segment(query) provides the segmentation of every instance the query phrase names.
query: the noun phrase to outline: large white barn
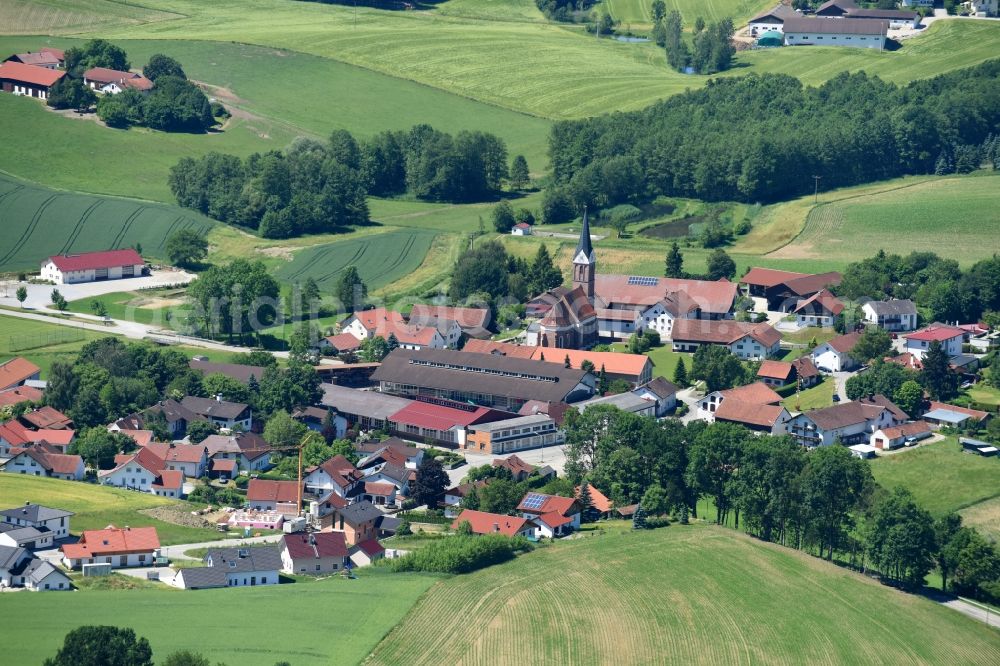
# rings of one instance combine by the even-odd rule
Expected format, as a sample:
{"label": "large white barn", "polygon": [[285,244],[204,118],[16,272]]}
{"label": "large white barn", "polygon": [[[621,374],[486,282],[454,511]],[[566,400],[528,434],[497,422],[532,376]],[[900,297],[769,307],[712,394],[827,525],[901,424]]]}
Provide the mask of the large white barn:
{"label": "large white barn", "polygon": [[57,255],[48,257],[41,265],[41,278],[57,284],[67,284],[137,277],[143,275],[145,268],[145,263],[141,256],[133,248],[67,255]]}

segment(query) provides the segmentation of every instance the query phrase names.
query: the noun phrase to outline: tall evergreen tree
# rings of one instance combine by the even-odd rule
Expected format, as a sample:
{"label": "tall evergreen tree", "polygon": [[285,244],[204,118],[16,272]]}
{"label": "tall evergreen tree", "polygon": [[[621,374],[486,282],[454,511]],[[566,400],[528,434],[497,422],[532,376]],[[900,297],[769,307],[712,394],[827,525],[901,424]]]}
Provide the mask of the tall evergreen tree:
{"label": "tall evergreen tree", "polygon": [[633,520],[632,529],[647,529],[648,526],[646,520],[646,513],[640,502],[636,507],[635,513],[633,515]]}
{"label": "tall evergreen tree", "polygon": [[919,380],[933,400],[945,400],[954,396],[956,392],[956,385],[955,376],[950,369],[949,357],[939,341],[935,340],[930,343],[922,361],[922,368]]}
{"label": "tall evergreen tree", "polygon": [[683,257],[679,247],[678,243],[674,240],[665,260],[665,267],[664,276],[670,278],[684,278],[683,263]]}
{"label": "tall evergreen tree", "polygon": [[528,165],[523,155],[517,155],[513,160],[510,171],[510,183],[513,188],[519,190],[525,188],[530,182],[530,175]]}
{"label": "tall evergreen tree", "polygon": [[356,267],[352,265],[347,268],[342,274],[338,281],[335,289],[335,293],[340,302],[341,307],[350,312],[353,312],[363,308],[365,300],[367,296],[367,287],[360,277]]}
{"label": "tall evergreen tree", "polygon": [[674,370],[673,377],[673,383],[680,388],[687,388],[688,384],[687,371],[684,358],[680,358]]}
{"label": "tall evergreen tree", "polygon": [[589,521],[593,506],[593,502],[590,490],[590,486],[588,480],[583,480],[580,485],[579,493],[577,499],[581,507],[581,515],[583,519]]}

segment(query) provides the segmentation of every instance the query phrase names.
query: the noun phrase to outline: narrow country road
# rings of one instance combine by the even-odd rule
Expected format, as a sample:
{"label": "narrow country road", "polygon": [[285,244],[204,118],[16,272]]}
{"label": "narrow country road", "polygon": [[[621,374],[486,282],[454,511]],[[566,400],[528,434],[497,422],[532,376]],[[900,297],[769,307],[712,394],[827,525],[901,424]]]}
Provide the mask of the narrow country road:
{"label": "narrow country road", "polygon": [[272,534],[267,536],[244,538],[229,539],[207,542],[182,544],[160,547],[161,555],[171,560],[196,560],[199,558],[193,558],[184,554],[187,551],[195,549],[210,548],[229,548],[244,544],[259,544],[274,543],[280,541],[283,535],[281,534]]}
{"label": "narrow country road", "polygon": [[933,601],[994,628],[1000,628],[1000,613],[974,602],[942,592],[938,590],[925,589],[922,595]]}

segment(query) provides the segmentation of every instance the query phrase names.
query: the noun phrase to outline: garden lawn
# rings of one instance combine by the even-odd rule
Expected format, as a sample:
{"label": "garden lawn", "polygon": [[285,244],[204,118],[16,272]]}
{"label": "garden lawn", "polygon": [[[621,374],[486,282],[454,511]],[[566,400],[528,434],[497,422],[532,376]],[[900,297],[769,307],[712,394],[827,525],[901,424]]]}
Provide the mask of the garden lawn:
{"label": "garden lawn", "polygon": [[[683,358],[688,372],[690,372],[693,356],[693,354],[673,352],[669,344],[666,344],[652,349],[645,354],[652,360],[654,366],[653,371],[653,376],[660,376],[672,382],[674,373],[680,359]],[[625,343],[616,343],[611,347],[615,351],[625,352],[627,349]]]}
{"label": "garden lawn", "polygon": [[73,533],[78,534],[85,530],[101,529],[109,525],[138,527],[151,526],[156,527],[160,542],[164,545],[214,540],[218,538],[217,530],[186,527],[150,517],[139,511],[156,507],[173,507],[182,512],[191,510],[196,507],[186,502],[157,497],[152,494],[107,487],[91,483],[75,482],[3,473],[0,477],[0,507],[6,508],[21,505],[29,501],[74,512],[70,525]]}
{"label": "garden lawn", "polygon": [[[758,541],[724,528],[696,525],[647,531],[603,530],[590,536],[558,542],[504,564],[437,582],[371,655],[369,664],[581,664],[890,663],[944,663],[992,664],[1000,660],[1000,636],[971,619],[918,596],[906,594],[807,554]],[[857,621],[862,608],[865,621]]]}
{"label": "garden lawn", "polygon": [[983,404],[996,405],[1000,405],[1000,389],[980,383],[969,388],[966,392],[973,401]]}
{"label": "garden lawn", "polygon": [[872,473],[879,484],[889,489],[899,486],[909,489],[921,505],[935,515],[943,515],[1000,495],[1000,461],[962,452],[955,437],[948,437],[943,441],[879,457],[871,462]]}
{"label": "garden lawn", "polygon": [[820,384],[800,391],[797,396],[793,393],[782,401],[782,405],[790,412],[798,412],[831,406],[835,385],[834,379],[825,377]]}
{"label": "garden lawn", "polygon": [[5,662],[12,664],[38,664],[55,653],[67,632],[83,624],[104,624],[128,627],[149,640],[157,664],[173,651],[188,650],[205,656],[210,662],[256,666],[271,666],[281,660],[300,666],[347,666],[359,663],[437,578],[416,574],[373,574],[362,570],[356,580],[337,578],[261,587],[187,591],[166,588],[65,593],[6,595],[0,610],[0,622],[10,634],[20,638],[5,645]]}

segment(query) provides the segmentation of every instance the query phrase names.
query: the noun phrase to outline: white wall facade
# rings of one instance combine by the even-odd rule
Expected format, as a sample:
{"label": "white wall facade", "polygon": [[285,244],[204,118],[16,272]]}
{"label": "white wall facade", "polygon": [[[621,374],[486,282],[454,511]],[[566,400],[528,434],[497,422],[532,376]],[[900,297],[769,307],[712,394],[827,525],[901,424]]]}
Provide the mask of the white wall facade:
{"label": "white wall facade", "polygon": [[75,569],[81,568],[83,564],[104,563],[111,564],[113,568],[124,568],[144,566],[151,566],[154,560],[153,550],[142,552],[136,552],[118,555],[106,555],[84,558],[72,558],[63,557],[63,562],[68,568]]}
{"label": "white wall facade", "polygon": [[41,278],[58,284],[69,284],[95,281],[99,279],[104,280],[121,279],[141,276],[144,268],[144,264],[110,267],[104,273],[102,269],[91,269],[76,271],[63,272],[58,269],[54,262],[46,261],[41,266]]}
{"label": "white wall facade", "polygon": [[118,469],[107,475],[99,478],[102,485],[109,485],[119,487],[137,489],[148,492],[153,492],[152,486],[158,475],[146,469],[137,463],[133,462]]}
{"label": "white wall facade", "polygon": [[[796,33],[785,32],[785,46],[803,46],[807,45],[828,46],[838,46],[884,50],[886,37],[877,35],[837,34],[824,34],[800,32]],[[860,19],[842,19],[846,20],[862,20]]]}
{"label": "white wall facade", "polygon": [[[909,352],[914,356],[922,360],[930,347],[931,342],[923,340],[916,340],[906,339],[906,351]],[[950,357],[959,356],[962,352],[962,345],[963,335],[958,335],[950,339],[942,342],[941,345],[946,354]]]}
{"label": "white wall facade", "polygon": [[849,371],[858,365],[849,355],[837,351],[825,343],[815,349],[812,354],[812,360],[817,367],[824,367],[836,372]]}

